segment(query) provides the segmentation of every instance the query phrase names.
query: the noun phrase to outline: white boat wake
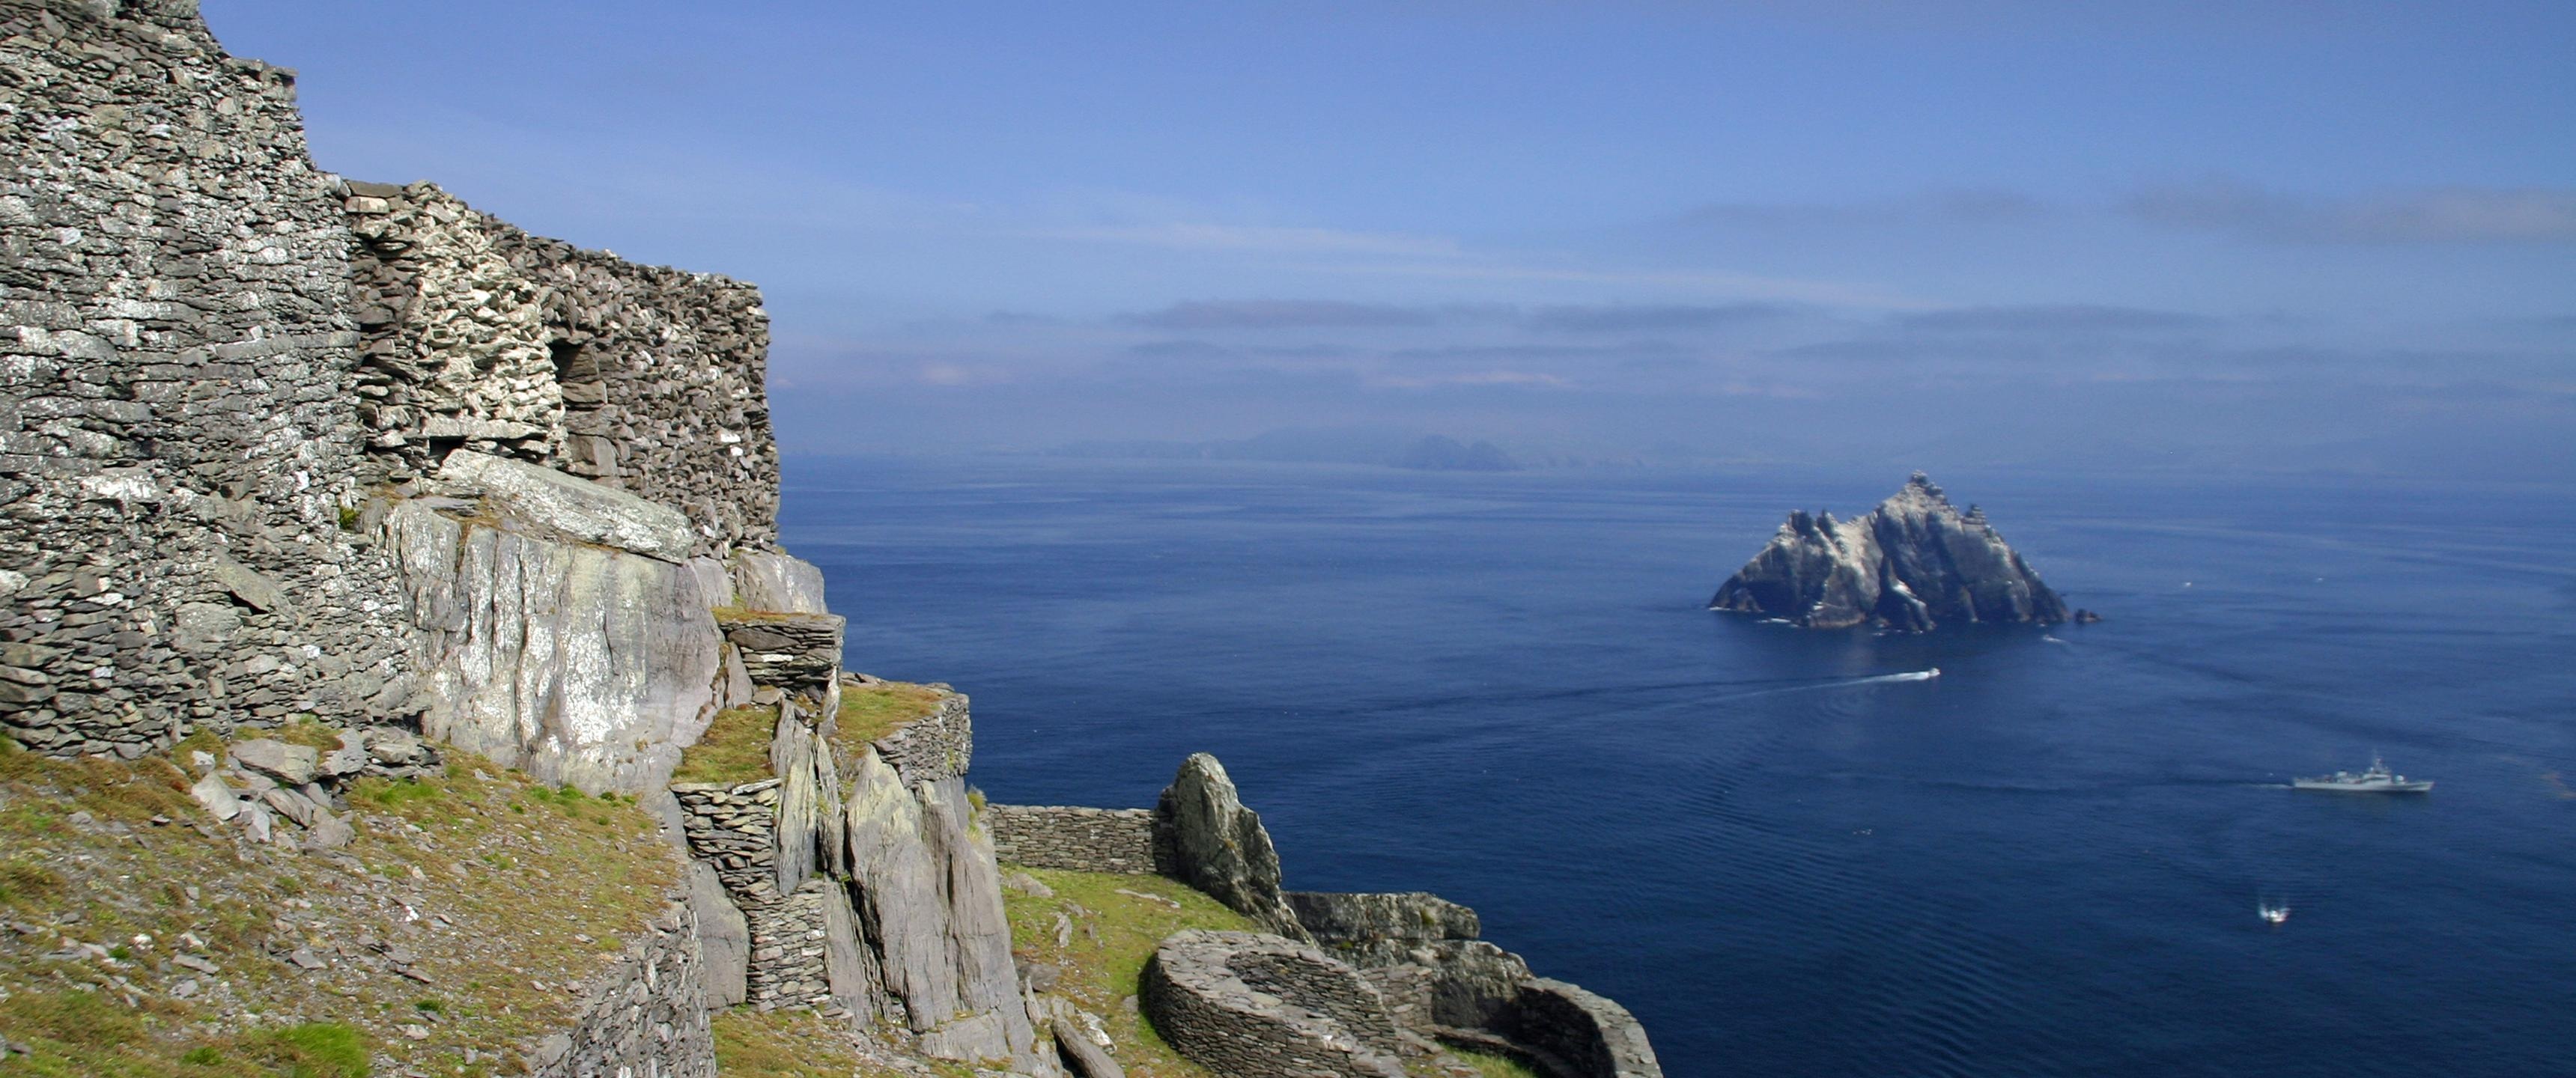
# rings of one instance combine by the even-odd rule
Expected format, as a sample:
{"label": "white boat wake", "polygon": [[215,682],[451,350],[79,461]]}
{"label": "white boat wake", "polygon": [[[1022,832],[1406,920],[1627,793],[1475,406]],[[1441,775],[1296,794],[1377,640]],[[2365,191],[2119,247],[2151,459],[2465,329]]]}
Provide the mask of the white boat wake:
{"label": "white boat wake", "polygon": [[1850,688],[1864,685],[1930,681],[1941,676],[1940,670],[1936,667],[1918,671],[1831,680],[1817,683],[1735,693],[1700,699],[1697,703],[1710,703],[1796,693],[1805,693]]}

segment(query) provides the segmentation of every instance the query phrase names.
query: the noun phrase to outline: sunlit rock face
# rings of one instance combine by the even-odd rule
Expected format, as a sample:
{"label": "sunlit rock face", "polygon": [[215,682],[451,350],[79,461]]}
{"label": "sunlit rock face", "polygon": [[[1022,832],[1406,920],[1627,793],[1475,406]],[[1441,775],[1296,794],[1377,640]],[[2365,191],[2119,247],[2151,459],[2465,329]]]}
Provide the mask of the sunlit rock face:
{"label": "sunlit rock face", "polygon": [[680,564],[618,548],[530,534],[472,503],[424,498],[404,502],[387,517],[384,541],[398,569],[415,634],[410,658],[421,680],[425,733],[552,782],[592,791],[643,792],[661,788],[683,747],[696,739],[713,712],[721,642],[696,576]]}
{"label": "sunlit rock face", "polygon": [[1927,631],[1939,626],[1969,623],[2056,623],[2068,620],[2069,609],[1973,506],[1962,513],[1926,475],[1917,471],[1902,489],[1864,516],[1838,521],[1829,513],[1793,512],[1767,545],[1721,587],[1710,603],[1712,609],[1762,614],[1812,628],[1843,628],[1865,624],[1906,631]]}

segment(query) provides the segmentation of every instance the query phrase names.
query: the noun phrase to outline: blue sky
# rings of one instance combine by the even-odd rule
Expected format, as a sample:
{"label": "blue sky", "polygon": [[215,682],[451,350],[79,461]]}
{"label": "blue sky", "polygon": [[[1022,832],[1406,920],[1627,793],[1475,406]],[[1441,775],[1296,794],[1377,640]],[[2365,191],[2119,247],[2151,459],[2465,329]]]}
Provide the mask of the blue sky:
{"label": "blue sky", "polygon": [[535,232],[762,284],[774,319],[777,423],[790,451],[1037,448],[1086,439],[1227,439],[1279,428],[1367,425],[1493,439],[1526,456],[1942,464],[2554,473],[2576,455],[2576,4],[2010,3],[729,4],[204,2],[229,49],[297,69],[314,154],[324,168],[375,181],[426,179]]}

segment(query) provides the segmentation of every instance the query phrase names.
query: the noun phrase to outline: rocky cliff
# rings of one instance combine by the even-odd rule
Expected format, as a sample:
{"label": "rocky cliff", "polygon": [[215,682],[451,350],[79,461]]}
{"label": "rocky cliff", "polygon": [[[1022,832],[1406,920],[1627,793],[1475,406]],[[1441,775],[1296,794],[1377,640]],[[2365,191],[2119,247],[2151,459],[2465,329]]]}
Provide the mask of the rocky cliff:
{"label": "rocky cliff", "polygon": [[[842,619],[827,610],[820,571],[776,549],[777,459],[765,398],[766,316],[752,287],[532,237],[427,184],[371,185],[320,172],[307,156],[289,71],[225,55],[189,0],[0,0],[0,122],[14,151],[0,190],[0,760],[51,758],[2,790],[2,825],[48,821],[22,876],[77,895],[117,888],[80,868],[144,825],[202,839],[190,852],[293,910],[305,875],[327,865],[334,901],[438,952],[355,939],[325,956],[278,933],[188,960],[293,985],[296,1013],[325,1015],[364,972],[378,994],[436,980],[475,1016],[512,1015],[451,1046],[431,999],[393,1047],[346,1046],[386,1073],[500,1060],[543,1075],[708,1074],[723,1008],[809,1012],[857,1056],[905,1073],[1114,1074],[1106,1044],[1068,1044],[1069,1007],[1021,966],[1003,897],[997,831],[1035,850],[1109,847],[1111,863],[1183,883],[1261,927],[1224,976],[1310,969],[1300,997],[1414,1055],[1436,1035],[1490,1039],[1569,1075],[1653,1074],[1642,1031],[1614,1004],[1544,983],[1473,935],[1473,915],[1419,895],[1346,902],[1285,893],[1269,837],[1212,757],[1191,757],[1154,813],[1074,811],[1075,830],[1031,836],[1056,816],[990,813],[964,781],[973,746],[966,698],[943,686],[899,686],[843,671]],[[559,975],[476,944],[414,900],[434,870],[469,882],[478,932],[562,947]],[[46,923],[66,949],[40,953],[27,930],[0,939],[0,962],[99,961],[104,982],[138,992],[127,955],[71,948],[80,911]],[[119,1034],[118,1058],[212,1058],[201,1027],[167,1021]],[[103,765],[151,795],[107,828],[52,801],[97,795]],[[517,918],[513,896],[618,892],[632,910],[592,923],[587,899],[549,897]],[[396,872],[376,842],[479,853]],[[523,1009],[487,995],[521,983],[579,999]],[[613,856],[551,828],[601,827],[622,827]],[[579,864],[542,864],[554,849],[586,851]],[[1317,952],[1322,935],[1368,967]]]}
{"label": "rocky cliff", "polygon": [[1924,473],[1915,472],[1904,487],[1864,516],[1838,521],[1829,513],[1793,512],[1766,546],[1720,587],[1710,609],[1763,614],[1811,628],[1843,628],[1866,623],[1903,631],[1926,631],[1947,623],[2055,623],[2069,620],[2069,608],[2005,542],[1976,506],[1960,512]]}

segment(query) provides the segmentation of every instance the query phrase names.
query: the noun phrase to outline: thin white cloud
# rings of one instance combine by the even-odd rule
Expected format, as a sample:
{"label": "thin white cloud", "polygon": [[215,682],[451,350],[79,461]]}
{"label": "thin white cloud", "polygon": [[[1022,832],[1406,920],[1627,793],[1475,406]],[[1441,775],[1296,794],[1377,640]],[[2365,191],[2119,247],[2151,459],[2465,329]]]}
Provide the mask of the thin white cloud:
{"label": "thin white cloud", "polygon": [[1511,370],[1488,370],[1427,375],[1379,375],[1366,380],[1366,384],[1379,387],[1412,389],[1445,387],[1516,386],[1551,388],[1568,388],[1574,383],[1563,377],[1548,373]]}
{"label": "thin white cloud", "polygon": [[2136,219],[2162,226],[2227,233],[2268,241],[2380,244],[2437,243],[2576,243],[2576,189],[2445,187],[2384,192],[2356,198],[2336,199],[2281,192],[2229,178],[2191,184],[2154,187],[2136,193],[2121,208]]}
{"label": "thin white cloud", "polygon": [[1929,310],[1945,306],[1935,301],[1867,285],[1722,272],[1602,270],[1493,262],[1408,263],[1350,264],[1338,267],[1342,272],[1363,275],[1411,276],[1463,280],[1515,281],[1629,286],[1734,300],[1788,301],[1826,306],[1898,311]]}
{"label": "thin white cloud", "polygon": [[1146,225],[1098,226],[1038,230],[1027,234],[1034,238],[1160,247],[1180,250],[1280,254],[1356,254],[1413,257],[1453,257],[1460,253],[1458,243],[1450,238],[1418,234],[1366,232],[1324,228],[1259,226],[1177,222]]}

